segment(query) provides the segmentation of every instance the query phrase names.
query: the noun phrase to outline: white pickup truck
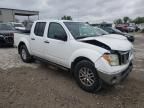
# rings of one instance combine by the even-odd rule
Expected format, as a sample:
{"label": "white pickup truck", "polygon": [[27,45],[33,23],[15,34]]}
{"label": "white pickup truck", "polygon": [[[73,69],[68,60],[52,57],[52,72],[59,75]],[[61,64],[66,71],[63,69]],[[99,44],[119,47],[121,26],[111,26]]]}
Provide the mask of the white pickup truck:
{"label": "white pickup truck", "polygon": [[94,92],[100,90],[105,83],[112,85],[120,83],[124,79],[125,79],[132,70],[133,64],[132,66],[133,54],[133,46],[125,37],[118,35],[114,34],[102,35],[94,28],[87,24],[83,22],[66,21],[58,20],[40,20],[33,23],[30,35],[19,34],[15,34],[15,37],[17,37],[16,46],[18,47],[18,51],[20,55],[22,60],[27,63],[32,61],[32,59],[44,60],[66,68],[70,70],[73,74],[79,86],[84,90],[90,92]]}

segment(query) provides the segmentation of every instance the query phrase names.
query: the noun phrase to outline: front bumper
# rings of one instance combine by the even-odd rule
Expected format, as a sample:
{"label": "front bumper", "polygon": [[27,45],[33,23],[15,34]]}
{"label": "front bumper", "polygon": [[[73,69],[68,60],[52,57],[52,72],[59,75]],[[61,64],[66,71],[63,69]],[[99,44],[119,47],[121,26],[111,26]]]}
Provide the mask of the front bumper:
{"label": "front bumper", "polygon": [[119,83],[125,79],[126,79],[126,78],[132,70],[133,69],[133,65],[131,61],[129,65],[124,71],[123,71],[119,73],[113,74],[108,74],[98,71],[99,77],[106,83],[110,85],[118,84]]}

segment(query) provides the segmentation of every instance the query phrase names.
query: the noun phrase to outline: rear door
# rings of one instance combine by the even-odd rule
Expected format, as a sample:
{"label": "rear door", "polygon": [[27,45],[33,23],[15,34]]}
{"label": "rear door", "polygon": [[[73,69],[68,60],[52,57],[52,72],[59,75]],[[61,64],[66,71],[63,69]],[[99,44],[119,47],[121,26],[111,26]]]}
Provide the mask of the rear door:
{"label": "rear door", "polygon": [[46,22],[36,22],[35,27],[33,29],[33,33],[32,31],[30,41],[32,54],[36,56],[41,57],[43,58],[44,56],[44,34],[45,30]]}

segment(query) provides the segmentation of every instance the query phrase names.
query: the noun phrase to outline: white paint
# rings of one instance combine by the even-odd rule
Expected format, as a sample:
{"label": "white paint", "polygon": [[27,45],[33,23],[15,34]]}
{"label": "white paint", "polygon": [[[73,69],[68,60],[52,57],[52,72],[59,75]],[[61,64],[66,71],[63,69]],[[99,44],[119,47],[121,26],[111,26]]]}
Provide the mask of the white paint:
{"label": "white paint", "polygon": [[[35,22],[32,27],[31,34],[30,36],[26,36],[21,34],[20,35],[16,34],[15,38],[19,37],[15,43],[15,44],[17,47],[22,40],[26,45],[31,55],[35,55],[43,58],[44,59],[51,61],[64,66],[68,68],[71,68],[71,63],[78,57],[85,57],[89,59],[94,63],[95,63],[95,67],[101,71],[108,74],[119,73],[126,69],[128,67],[129,63],[126,64],[121,66],[111,66],[103,59],[100,57],[105,53],[109,53],[109,51],[100,47],[85,43],[79,41],[74,39],[72,35],[66,27],[63,22],[63,21],[52,20],[52,21],[45,20],[41,20]],[[114,38],[114,35],[111,35],[107,36],[102,36],[82,39],[85,40],[91,40],[91,39],[99,41],[106,44],[114,50],[124,51],[128,51],[132,49],[132,44],[125,38],[121,36],[118,37],[120,38]],[[49,28],[49,22],[54,22],[58,23],[63,27],[67,34],[68,38],[68,39],[66,42],[58,40],[51,39],[47,38],[48,26]],[[44,37],[41,37],[35,36],[34,31],[34,29],[36,22],[45,22],[47,23],[44,35]],[[44,41],[48,41],[50,42],[49,44],[45,43],[44,42]],[[36,41],[31,40],[31,38],[35,38]],[[130,60],[133,59],[133,54],[130,59]]]}

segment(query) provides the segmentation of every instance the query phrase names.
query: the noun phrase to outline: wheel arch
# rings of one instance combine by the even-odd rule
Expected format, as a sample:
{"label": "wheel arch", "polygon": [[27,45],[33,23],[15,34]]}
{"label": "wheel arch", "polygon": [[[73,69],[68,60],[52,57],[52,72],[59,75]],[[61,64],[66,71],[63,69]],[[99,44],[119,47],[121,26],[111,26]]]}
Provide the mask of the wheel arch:
{"label": "wheel arch", "polygon": [[25,41],[23,40],[19,42],[18,47],[18,52],[20,55],[20,49],[21,45],[25,45],[27,48],[30,54],[30,49],[28,41]]}
{"label": "wheel arch", "polygon": [[71,56],[69,59],[69,67],[71,67],[73,63],[75,63],[77,61],[85,59],[92,62],[93,64],[97,61],[96,60],[100,58],[102,54],[97,51],[89,49],[82,49],[75,51]]}
{"label": "wheel arch", "polygon": [[80,56],[76,58],[75,59],[71,64],[71,74],[74,75],[74,70],[77,63],[83,60],[86,60],[90,62],[94,65],[94,62],[88,58],[83,56]]}
{"label": "wheel arch", "polygon": [[18,46],[18,52],[20,55],[20,49],[22,45],[24,45],[26,44],[22,41],[21,41]]}
{"label": "wheel arch", "polygon": [[21,45],[25,45],[27,48],[30,54],[31,52],[29,42],[28,38],[25,38],[23,36],[19,42],[18,47],[18,53],[20,53],[20,47]]}

